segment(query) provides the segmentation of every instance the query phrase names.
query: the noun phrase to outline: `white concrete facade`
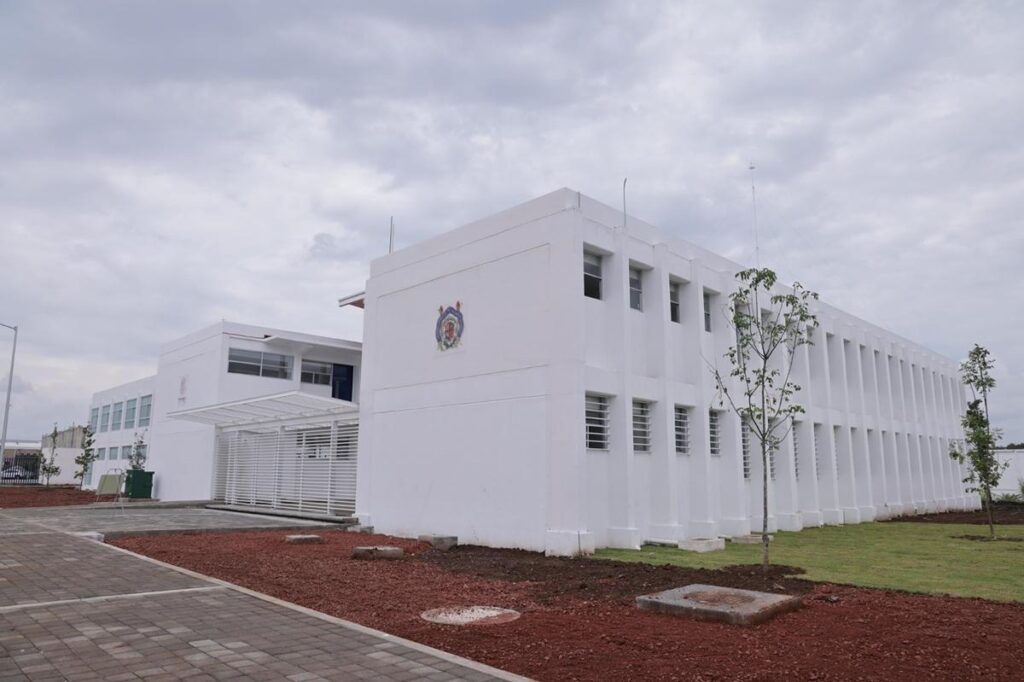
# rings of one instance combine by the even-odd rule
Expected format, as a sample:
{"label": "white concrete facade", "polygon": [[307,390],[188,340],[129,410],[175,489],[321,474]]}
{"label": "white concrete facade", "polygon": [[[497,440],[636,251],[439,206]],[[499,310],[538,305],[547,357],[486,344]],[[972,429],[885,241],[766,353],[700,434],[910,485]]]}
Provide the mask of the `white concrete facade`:
{"label": "white concrete facade", "polygon": [[1008,465],[1003,474],[998,485],[993,491],[993,496],[1004,494],[1021,494],[1024,483],[1024,449],[1009,449],[997,451],[996,455],[1001,462]]}
{"label": "white concrete facade", "polygon": [[[147,469],[155,472],[153,496],[166,501],[211,499],[215,460],[215,426],[168,417],[169,413],[295,391],[329,398],[336,389],[332,377],[305,371],[315,366],[351,368],[348,387],[339,386],[353,401],[358,395],[361,378],[361,343],[231,322],[219,322],[162,346],[154,376],[95,393],[89,414],[97,416],[95,448],[104,452],[104,459],[96,461],[90,487],[98,483],[98,474],[113,468],[128,469],[127,454],[136,434],[142,435],[148,447]],[[138,411],[144,397],[151,397],[150,423],[140,424],[138,412],[133,426],[125,426],[127,406],[132,399]],[[113,429],[113,415],[121,404],[120,428]],[[107,429],[103,428],[104,409],[109,414]],[[111,448],[117,448],[118,457],[110,458]]]}
{"label": "white concrete facade", "polygon": [[[719,405],[708,362],[724,367],[723,355],[734,338],[725,310],[739,265],[629,217],[624,228],[622,212],[565,188],[373,261],[366,289],[357,516],[378,531],[405,536],[433,533],[456,535],[464,542],[571,554],[605,546],[634,548],[646,541],[669,542],[744,535],[760,527],[760,462],[755,454],[745,466],[739,421]],[[954,361],[820,302],[815,344],[799,351],[793,373],[805,411],[776,457],[769,498],[771,528],[789,530],[818,525],[868,521],[899,514],[976,506],[978,498],[964,493],[960,469],[947,455],[950,442],[961,438],[959,419],[966,404]],[[440,309],[457,303],[466,325],[459,346],[441,351],[433,336]],[[601,264],[601,299],[583,296],[584,253]],[[606,419],[605,442],[586,430],[588,396]],[[718,421],[717,454],[709,445],[711,419]],[[631,271],[640,284],[631,308]]]}

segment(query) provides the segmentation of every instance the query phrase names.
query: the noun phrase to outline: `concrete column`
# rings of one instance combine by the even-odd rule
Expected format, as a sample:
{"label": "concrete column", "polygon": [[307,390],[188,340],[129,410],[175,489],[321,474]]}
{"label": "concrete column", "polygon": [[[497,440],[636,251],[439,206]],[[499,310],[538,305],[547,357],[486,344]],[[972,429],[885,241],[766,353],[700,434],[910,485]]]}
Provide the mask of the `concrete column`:
{"label": "concrete column", "polygon": [[693,269],[693,280],[684,290],[682,298],[684,319],[693,319],[695,324],[687,325],[687,339],[699,352],[692,354],[693,361],[699,365],[694,372],[695,402],[690,421],[691,449],[688,462],[689,478],[686,483],[683,504],[686,512],[679,517],[687,520],[686,539],[715,538],[719,532],[714,510],[712,495],[717,496],[717,483],[715,479],[708,442],[708,410],[710,406],[705,396],[713,392],[714,380],[707,367],[703,365],[703,358],[713,358],[714,348],[711,335],[704,331],[703,295],[706,281],[711,278],[704,268],[695,265]]}
{"label": "concrete column", "polygon": [[676,350],[672,348],[670,325],[676,324],[670,318],[668,249],[663,243],[654,247],[654,269],[647,273],[648,286],[644,290],[645,308],[652,347],[660,365],[658,373],[659,395],[652,414],[651,526],[646,535],[647,539],[674,543],[684,538],[684,533],[678,521],[679,493],[678,456],[675,451],[675,401],[671,386],[675,371]]}
{"label": "concrete column", "polygon": [[825,416],[818,425],[816,432],[818,471],[817,484],[823,522],[830,525],[841,524],[844,517],[839,506],[839,495],[835,470],[835,452],[831,418],[827,416],[831,411],[832,392],[831,384],[832,380],[829,359],[827,333],[823,325],[815,335],[819,342],[812,347],[812,351],[820,356],[817,364],[822,370],[822,381],[818,384],[822,386],[824,395],[821,403]]}

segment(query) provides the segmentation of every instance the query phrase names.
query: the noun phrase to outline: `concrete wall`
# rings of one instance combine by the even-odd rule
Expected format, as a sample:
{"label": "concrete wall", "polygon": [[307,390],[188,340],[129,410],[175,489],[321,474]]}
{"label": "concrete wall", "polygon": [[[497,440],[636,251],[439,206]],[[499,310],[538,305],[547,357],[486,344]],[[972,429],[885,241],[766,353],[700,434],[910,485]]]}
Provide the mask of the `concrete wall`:
{"label": "concrete wall", "polygon": [[1024,450],[1018,449],[1013,450],[1002,450],[997,452],[1000,461],[1010,464],[1002,476],[999,485],[993,493],[994,495],[1007,494],[1021,494],[1021,486],[1024,481]]}
{"label": "concrete wall", "polygon": [[[357,513],[379,531],[399,534],[450,533],[476,543],[568,553],[600,546],[637,547],[643,542],[744,535],[761,525],[760,457],[752,456],[745,479],[740,424],[731,412],[720,413],[722,450],[713,456],[708,447],[709,409],[722,410],[708,364],[725,368],[724,352],[736,340],[728,321],[728,299],[739,265],[629,218],[623,230],[621,212],[569,190],[559,191],[373,261],[366,292],[364,389],[362,399]],[[965,403],[953,361],[820,302],[815,344],[801,349],[794,361],[794,379],[806,388],[797,396],[807,411],[775,457],[775,474],[769,489],[769,526],[789,530],[828,523],[853,523],[900,514],[975,506],[978,499],[963,492],[960,472],[946,454],[950,441],[960,438],[959,418]],[[605,450],[585,449],[584,404],[588,391],[610,400],[610,446]],[[461,347],[440,352],[432,338],[439,308],[460,301],[467,326]],[[582,296],[583,250],[603,254],[603,299]],[[632,401],[649,403],[651,451],[633,451]],[[689,408],[690,454],[674,451],[675,407]],[[629,307],[629,268],[642,270],[643,311]],[[680,322],[669,320],[669,281],[680,284]],[[712,331],[704,331],[704,294],[710,297]]]}

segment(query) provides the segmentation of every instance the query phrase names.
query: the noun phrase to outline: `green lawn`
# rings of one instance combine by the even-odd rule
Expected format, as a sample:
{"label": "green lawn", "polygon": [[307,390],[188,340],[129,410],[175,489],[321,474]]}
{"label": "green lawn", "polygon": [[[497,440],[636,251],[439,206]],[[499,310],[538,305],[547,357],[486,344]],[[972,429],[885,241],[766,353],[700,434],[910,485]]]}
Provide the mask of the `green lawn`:
{"label": "green lawn", "polygon": [[[798,532],[776,533],[771,550],[771,562],[804,568],[808,579],[870,587],[890,588],[916,592],[940,593],[1005,601],[1024,601],[1024,542],[981,542],[953,538],[959,535],[985,535],[986,526],[899,522],[895,523],[869,523],[808,529]],[[717,568],[728,565],[760,563],[761,546],[727,544],[726,550],[701,554],[666,547],[646,546],[641,551],[605,549],[597,551],[596,558],[709,568]],[[996,527],[998,536],[1024,538],[1024,525]]]}

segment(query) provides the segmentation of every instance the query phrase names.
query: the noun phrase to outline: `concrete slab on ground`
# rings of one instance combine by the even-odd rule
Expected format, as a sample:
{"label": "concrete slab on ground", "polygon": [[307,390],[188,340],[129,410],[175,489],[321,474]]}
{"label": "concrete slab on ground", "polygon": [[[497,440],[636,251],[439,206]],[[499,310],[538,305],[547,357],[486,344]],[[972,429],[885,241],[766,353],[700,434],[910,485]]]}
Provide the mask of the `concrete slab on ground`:
{"label": "concrete slab on ground", "polygon": [[84,681],[119,680],[233,679],[310,681],[363,679],[384,680],[520,680],[524,678],[219,581],[67,533],[51,531],[33,521],[6,518],[2,512],[0,524],[20,529],[0,535],[0,678],[5,682],[67,679]]}
{"label": "concrete slab on ground", "polygon": [[332,524],[291,518],[244,514],[200,508],[175,508],[155,507],[143,508],[89,507],[68,506],[64,507],[10,509],[0,510],[0,535],[4,535],[8,524],[18,527],[23,523],[34,524],[34,528],[62,532],[100,532],[108,539],[121,534],[153,534],[182,531],[210,532],[258,529],[290,529],[331,528]]}
{"label": "concrete slab on ground", "polygon": [[639,609],[684,616],[699,620],[710,620],[742,625],[753,625],[764,622],[779,614],[797,609],[802,605],[801,597],[699,584],[691,585],[637,597],[636,602]]}

